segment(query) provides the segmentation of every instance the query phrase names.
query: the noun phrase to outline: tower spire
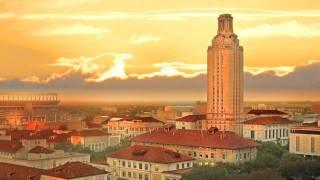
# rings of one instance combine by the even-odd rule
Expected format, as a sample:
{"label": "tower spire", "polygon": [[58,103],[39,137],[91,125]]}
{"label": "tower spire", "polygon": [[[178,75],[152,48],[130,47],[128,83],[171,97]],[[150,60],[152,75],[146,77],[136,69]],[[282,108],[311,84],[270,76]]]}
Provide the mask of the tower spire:
{"label": "tower spire", "polygon": [[218,34],[231,34],[235,33],[233,31],[233,18],[231,14],[221,14],[218,18]]}

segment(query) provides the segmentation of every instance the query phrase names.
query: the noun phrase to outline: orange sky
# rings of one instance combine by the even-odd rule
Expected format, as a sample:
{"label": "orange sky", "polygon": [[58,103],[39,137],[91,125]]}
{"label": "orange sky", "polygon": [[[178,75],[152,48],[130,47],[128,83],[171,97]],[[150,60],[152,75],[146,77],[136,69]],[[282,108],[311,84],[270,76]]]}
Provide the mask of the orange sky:
{"label": "orange sky", "polygon": [[320,2],[316,0],[303,1],[265,0],[261,1],[243,0],[226,1],[204,0],[154,0],[150,1],[140,0],[54,0],[0,0],[0,80],[15,80],[23,82],[47,84],[52,81],[66,78],[73,74],[81,74],[87,83],[100,83],[113,78],[125,80],[129,78],[143,79],[158,77],[175,77],[194,78],[206,72],[206,49],[216,32],[217,24],[216,20],[218,15],[222,13],[231,13],[234,18],[234,28],[244,49],[244,55],[246,71],[258,75],[268,72],[273,72],[279,78],[287,75],[302,66],[318,63],[320,59]]}

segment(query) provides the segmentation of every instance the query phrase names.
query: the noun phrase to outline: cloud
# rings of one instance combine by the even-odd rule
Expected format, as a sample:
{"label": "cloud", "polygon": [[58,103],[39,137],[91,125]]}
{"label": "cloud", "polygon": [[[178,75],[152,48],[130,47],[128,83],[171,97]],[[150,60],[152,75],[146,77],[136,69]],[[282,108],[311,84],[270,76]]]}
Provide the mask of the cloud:
{"label": "cloud", "polygon": [[264,24],[249,28],[241,30],[239,34],[240,37],[256,37],[260,38],[267,37],[276,36],[281,37],[285,36],[290,37],[303,37],[307,38],[318,37],[320,36],[320,23],[314,24],[302,24],[295,21],[290,21],[292,22],[287,22],[279,24]]}
{"label": "cloud", "polygon": [[[185,78],[181,76],[174,76],[170,77],[156,76],[144,79],[138,79],[134,77],[129,77],[125,79],[112,78],[96,83],[88,83],[85,77],[79,74],[74,73],[64,78],[53,80],[47,83],[39,83],[23,82],[15,80],[0,81],[0,85],[3,91],[26,91],[41,92],[56,91],[66,100],[70,100],[71,97],[77,100],[82,99],[87,99],[101,101],[143,101],[147,100],[152,101],[158,100],[163,101],[184,101],[204,100],[206,96],[206,75],[202,74],[191,78]],[[319,91],[320,93],[320,61],[312,61],[302,65],[295,66],[293,71],[280,77],[275,74],[268,71],[256,75],[246,72],[245,75],[245,100],[275,101],[286,100],[290,101],[297,100],[311,100],[313,101],[320,100]]]}
{"label": "cloud", "polygon": [[109,69],[103,72],[98,74],[96,78],[88,78],[87,81],[99,82],[112,78],[127,79],[128,77],[125,70],[126,66],[125,61],[126,61],[132,58],[132,55],[130,54],[116,54],[112,53],[112,54],[115,58],[114,61],[114,65]]}
{"label": "cloud", "polygon": [[210,7],[208,8],[190,8],[172,9],[168,9],[153,11],[129,12],[119,12],[119,11],[99,13],[65,13],[59,14],[55,13],[47,14],[28,14],[22,15],[18,17],[19,19],[32,20],[53,20],[57,19],[70,20],[153,20],[160,21],[158,20],[168,21],[187,20],[193,18],[216,18],[220,14],[227,12],[233,12],[233,15],[238,18],[244,20],[259,20],[269,18],[290,17],[320,17],[320,11],[318,10],[287,11],[267,10],[256,9],[240,8],[222,8]]}
{"label": "cloud", "polygon": [[78,24],[67,25],[50,27],[50,28],[40,30],[35,32],[34,34],[40,36],[60,36],[79,35],[103,35],[111,32],[109,31],[111,30],[104,28],[102,28],[94,26],[86,25],[78,23]]}
{"label": "cloud", "polygon": [[141,44],[151,42],[156,42],[161,40],[161,38],[160,37],[149,34],[144,34],[146,35],[133,35],[129,38],[128,43],[131,44]]}
{"label": "cloud", "polygon": [[165,62],[163,63],[157,63],[153,64],[153,67],[160,68],[160,70],[155,72],[143,74],[132,74],[129,76],[134,77],[140,79],[150,78],[157,77],[173,77],[178,76],[186,78],[192,78],[198,76],[202,74],[206,74],[206,65],[204,64],[189,64],[181,62]]}
{"label": "cloud", "polygon": [[[54,73],[45,78],[41,78],[37,76],[28,77],[21,79],[22,82],[43,83],[49,83],[55,80],[64,79],[74,74],[79,74],[84,76],[85,81],[92,82],[100,82],[112,78],[116,78],[123,79],[127,78],[125,70],[126,65],[125,61],[132,58],[132,55],[127,53],[103,53],[95,56],[83,56],[75,58],[68,58],[62,57],[57,59],[55,63],[49,65],[56,66],[66,67],[69,69],[61,73]],[[110,67],[106,67],[96,61],[100,60],[106,60],[111,61],[107,57],[113,57],[113,63]]]}
{"label": "cloud", "polygon": [[12,13],[0,13],[0,20],[3,19],[8,19],[16,17],[16,14]]}

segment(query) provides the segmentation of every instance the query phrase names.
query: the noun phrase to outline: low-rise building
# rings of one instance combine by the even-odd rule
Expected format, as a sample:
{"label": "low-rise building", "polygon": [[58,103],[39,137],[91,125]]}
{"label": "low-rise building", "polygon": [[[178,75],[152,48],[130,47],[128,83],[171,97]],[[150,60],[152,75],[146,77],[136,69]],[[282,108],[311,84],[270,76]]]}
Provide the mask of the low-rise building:
{"label": "low-rise building", "polygon": [[41,176],[41,180],[67,180],[71,179],[82,180],[106,180],[110,179],[109,174],[108,172],[97,168],[90,165],[79,162],[70,162],[61,166],[45,171]]}
{"label": "low-rise building", "polygon": [[112,135],[101,130],[91,129],[93,130],[87,130],[77,131],[72,134],[70,138],[72,144],[76,145],[79,144],[90,149],[92,151],[96,152],[100,152],[104,150],[108,147],[118,145],[120,142],[120,136],[118,135]]}
{"label": "low-rise building", "polygon": [[20,142],[12,141],[0,140],[0,162],[2,162],[36,168],[43,169],[49,169],[67,163],[67,162],[78,161],[89,163],[90,161],[90,154],[74,153],[68,153],[61,150],[55,150],[47,148],[47,146],[43,147],[38,145],[30,146],[29,143],[26,147]]}
{"label": "low-rise building", "polygon": [[200,165],[213,165],[217,162],[240,163],[252,160],[256,158],[256,144],[253,140],[245,139],[231,132],[219,132],[217,129],[211,128],[208,130],[189,130],[169,128],[162,128],[151,132],[140,135],[131,139],[132,143],[138,145],[161,147],[169,149],[180,153],[196,159]]}
{"label": "low-rise building", "polygon": [[87,164],[79,162],[69,162],[61,166],[54,168],[46,170],[39,169],[25,166],[6,163],[0,162],[0,178],[8,180],[65,180],[69,179],[84,180],[111,180],[110,176],[108,172],[91,166]]}
{"label": "low-rise building", "polygon": [[106,125],[107,130],[108,128],[108,133],[110,133],[114,135],[120,135],[122,139],[123,138],[132,137],[148,132],[161,127],[165,124],[164,123],[152,117],[128,117],[124,116],[126,117],[114,117],[110,119]]}
{"label": "low-rise building", "polygon": [[138,145],[134,145],[115,152],[108,155],[107,159],[109,166],[109,170],[114,178],[132,179],[155,180],[167,180],[180,179],[182,176],[174,172],[176,171],[183,170],[189,170],[193,165],[194,160],[188,156],[160,147],[144,146]]}
{"label": "low-rise building", "polygon": [[316,122],[318,123],[313,123],[311,124],[293,127],[291,128],[290,133],[290,139],[289,152],[295,154],[302,155],[307,158],[320,158],[320,121]]}
{"label": "low-rise building", "polygon": [[11,180],[40,180],[40,178],[41,174],[45,172],[45,170],[34,168],[18,165],[1,162],[0,163],[0,179]]}
{"label": "low-rise building", "polygon": [[189,129],[198,130],[202,129],[202,121],[205,120],[206,120],[206,115],[189,115],[181,118],[176,119],[175,123],[176,129]]}
{"label": "low-rise building", "polygon": [[270,141],[279,143],[283,145],[287,145],[289,140],[289,130],[291,126],[294,126],[299,124],[294,122],[286,118],[284,118],[277,116],[266,116],[264,117],[258,117],[248,120],[243,123],[243,135],[245,138],[249,138],[253,140],[265,142]]}

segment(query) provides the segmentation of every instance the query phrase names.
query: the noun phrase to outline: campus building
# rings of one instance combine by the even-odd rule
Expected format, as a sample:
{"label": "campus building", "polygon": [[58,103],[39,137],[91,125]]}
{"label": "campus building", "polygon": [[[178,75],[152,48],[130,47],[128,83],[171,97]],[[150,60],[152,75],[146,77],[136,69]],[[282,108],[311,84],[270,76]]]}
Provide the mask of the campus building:
{"label": "campus building", "polygon": [[248,138],[253,140],[265,142],[272,142],[279,143],[282,145],[287,145],[289,141],[289,135],[290,127],[299,125],[300,124],[293,121],[290,121],[289,119],[278,116],[263,116],[261,117],[256,117],[248,120],[243,123],[243,134],[244,138]]}
{"label": "campus building", "polygon": [[241,126],[243,111],[243,99],[244,93],[243,88],[244,84],[243,80],[244,76],[243,69],[243,47],[239,45],[239,40],[233,30],[233,17],[229,14],[221,14],[218,19],[218,28],[217,35],[213,38],[212,43],[207,50],[207,120],[205,125],[207,130],[212,127],[217,128],[221,131],[229,131],[234,132],[241,136],[242,130]]}
{"label": "campus building", "polygon": [[213,165],[218,162],[235,163],[240,163],[249,161],[255,159],[257,151],[256,147],[256,143],[252,140],[246,139],[239,136],[231,132],[226,132],[218,131],[215,127],[208,130],[192,130],[169,128],[161,128],[154,131],[137,136],[131,139],[132,144],[149,146],[160,147],[172,150],[188,156],[197,160],[199,165]]}
{"label": "campus building", "polygon": [[311,124],[293,127],[291,128],[290,133],[290,139],[289,152],[292,153],[296,154],[301,155],[307,158],[320,158],[320,119],[317,123],[313,123]]}
{"label": "campus building", "polygon": [[156,119],[152,117],[129,117],[125,116],[123,117],[114,117],[109,120],[105,126],[110,134],[116,135],[120,135],[122,139],[123,138],[132,137],[154,130],[163,126],[164,124],[163,122]]}
{"label": "campus building", "polygon": [[109,165],[109,170],[112,175],[119,178],[133,180],[133,179],[150,180],[176,180],[181,178],[182,172],[186,172],[192,168],[194,160],[188,156],[160,147],[134,145],[129,147],[128,147],[112,153],[107,157],[107,162]]}
{"label": "campus building", "polygon": [[22,125],[26,125],[29,121],[33,121],[48,122],[56,121],[58,116],[58,105],[60,101],[56,93],[48,93],[30,94],[26,94],[2,93],[0,96],[0,123],[8,125],[12,127],[18,127]]}

